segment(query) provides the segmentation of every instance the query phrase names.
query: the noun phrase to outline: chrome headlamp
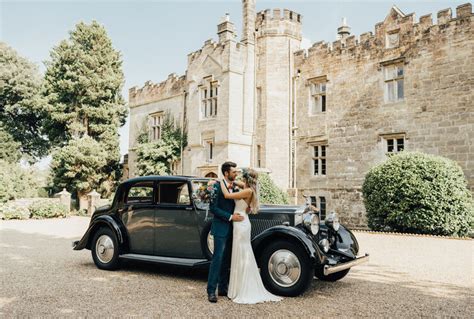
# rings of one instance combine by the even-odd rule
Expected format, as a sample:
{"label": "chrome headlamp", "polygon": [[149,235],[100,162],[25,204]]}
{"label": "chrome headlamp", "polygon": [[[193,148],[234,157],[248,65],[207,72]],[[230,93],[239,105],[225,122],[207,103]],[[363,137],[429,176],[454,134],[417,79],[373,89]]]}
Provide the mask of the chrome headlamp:
{"label": "chrome headlamp", "polygon": [[336,213],[335,212],[331,212],[326,218],[325,221],[325,225],[337,232],[339,229],[340,225],[338,217]]}
{"label": "chrome headlamp", "polygon": [[314,235],[316,235],[319,231],[319,219],[317,215],[312,213],[309,213],[305,214],[303,222],[304,226]]}

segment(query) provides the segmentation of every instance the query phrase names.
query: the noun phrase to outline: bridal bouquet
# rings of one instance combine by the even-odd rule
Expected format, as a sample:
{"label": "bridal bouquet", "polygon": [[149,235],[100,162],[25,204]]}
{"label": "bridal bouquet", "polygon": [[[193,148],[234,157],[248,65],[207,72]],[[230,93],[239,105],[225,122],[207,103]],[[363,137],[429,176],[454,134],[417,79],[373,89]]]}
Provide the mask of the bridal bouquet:
{"label": "bridal bouquet", "polygon": [[195,198],[199,201],[201,208],[206,209],[206,213],[205,220],[208,220],[209,204],[215,199],[216,193],[215,194],[214,184],[218,182],[214,180],[210,180],[207,184],[203,183],[195,190]]}
{"label": "bridal bouquet", "polygon": [[210,180],[207,184],[201,184],[196,190],[196,197],[203,203],[210,203],[215,198],[216,194],[215,195],[214,184],[218,182],[214,180]]}

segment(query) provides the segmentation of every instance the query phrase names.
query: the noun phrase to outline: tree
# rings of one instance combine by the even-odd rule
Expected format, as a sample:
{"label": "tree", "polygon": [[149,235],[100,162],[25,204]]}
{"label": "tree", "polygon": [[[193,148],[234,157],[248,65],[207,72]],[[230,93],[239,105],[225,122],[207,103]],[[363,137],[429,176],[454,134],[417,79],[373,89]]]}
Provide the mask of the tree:
{"label": "tree", "polygon": [[163,123],[161,127],[161,139],[154,141],[149,141],[149,135],[146,128],[139,135],[137,139],[138,144],[136,152],[137,154],[137,163],[138,175],[142,176],[151,175],[168,175],[172,173],[172,164],[181,158],[181,152],[187,144],[187,137],[186,126],[183,128],[177,123],[171,114],[168,111],[164,116]]}
{"label": "tree", "polygon": [[[46,116],[45,107],[45,101],[40,92],[42,81],[36,66],[20,56],[16,51],[3,42],[0,42],[0,129],[9,134],[9,141],[13,141],[17,143],[21,153],[27,155],[27,159],[32,163],[47,154],[49,150],[49,146],[47,138],[43,135],[43,127]],[[10,142],[9,147],[14,146]],[[2,139],[6,136],[2,134]]]}
{"label": "tree", "polygon": [[11,163],[1,160],[0,161],[0,203],[7,202],[5,201],[21,198],[37,197],[41,182],[36,173],[31,167],[25,168],[21,167],[19,163]]}
{"label": "tree", "polygon": [[366,208],[369,227],[376,230],[394,230],[398,231],[442,235],[467,235],[474,220],[474,210],[472,196],[468,189],[464,174],[459,165],[453,161],[443,157],[414,152],[402,152],[392,156],[385,162],[372,168],[367,174],[362,189]]}
{"label": "tree", "polygon": [[[48,100],[48,111],[49,117],[46,124],[51,142],[57,147],[66,147],[64,151],[55,150],[57,162],[72,149],[79,151],[99,150],[102,157],[99,162],[92,159],[93,154],[74,154],[74,161],[78,161],[91,176],[77,173],[74,165],[68,166],[71,171],[65,171],[58,168],[54,170],[55,177],[52,179],[60,185],[71,183],[76,186],[80,193],[88,192],[94,186],[101,185],[102,195],[108,196],[113,189],[120,176],[118,132],[118,128],[124,124],[128,112],[121,94],[124,78],[120,53],[114,49],[104,27],[94,21],[89,25],[82,22],[77,24],[75,29],[71,31],[69,39],[64,40],[51,51],[51,60],[46,63],[47,69],[45,76],[44,93]],[[72,175],[79,180],[71,180]],[[98,145],[94,144],[90,139],[96,141]]]}
{"label": "tree", "polygon": [[0,127],[0,145],[2,146],[0,149],[0,160],[2,160],[11,163],[15,163],[19,161],[21,157],[20,148],[21,150],[21,144],[13,139],[13,138],[10,134]]}
{"label": "tree", "polygon": [[53,175],[53,185],[54,191],[58,191],[63,188],[77,191],[78,197],[82,197],[89,191],[93,189],[100,189],[104,186],[102,184],[108,182],[108,177],[104,171],[107,161],[107,150],[98,142],[89,136],[70,140],[67,146],[56,149],[52,157],[51,168]]}

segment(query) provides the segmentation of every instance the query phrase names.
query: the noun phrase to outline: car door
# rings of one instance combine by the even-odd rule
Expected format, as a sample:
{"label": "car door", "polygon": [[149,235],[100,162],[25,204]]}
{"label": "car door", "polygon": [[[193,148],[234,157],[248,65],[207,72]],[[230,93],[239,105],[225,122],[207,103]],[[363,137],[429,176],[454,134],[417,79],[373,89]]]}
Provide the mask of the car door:
{"label": "car door", "polygon": [[130,248],[130,252],[140,254],[153,255],[154,251],[154,217],[156,206],[156,183],[153,181],[141,181],[131,185],[125,192],[122,206],[120,209],[122,221],[128,233]]}
{"label": "car door", "polygon": [[196,216],[190,197],[191,191],[189,183],[184,180],[165,180],[159,182],[157,189],[158,193],[158,204],[155,213],[155,255],[161,256],[187,258],[203,258]]}

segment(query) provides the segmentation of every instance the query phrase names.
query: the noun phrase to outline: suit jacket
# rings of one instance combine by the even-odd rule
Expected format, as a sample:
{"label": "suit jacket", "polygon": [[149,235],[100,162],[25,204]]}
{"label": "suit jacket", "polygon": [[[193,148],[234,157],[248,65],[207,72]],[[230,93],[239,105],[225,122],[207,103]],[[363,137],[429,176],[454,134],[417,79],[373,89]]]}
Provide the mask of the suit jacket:
{"label": "suit jacket", "polygon": [[[210,204],[210,210],[214,216],[212,221],[211,230],[211,234],[214,236],[225,237],[229,236],[232,229],[232,221],[229,220],[234,211],[235,207],[235,201],[232,199],[225,199],[221,189],[220,182],[214,184],[215,198]],[[237,191],[237,189],[233,188],[233,192]]]}

